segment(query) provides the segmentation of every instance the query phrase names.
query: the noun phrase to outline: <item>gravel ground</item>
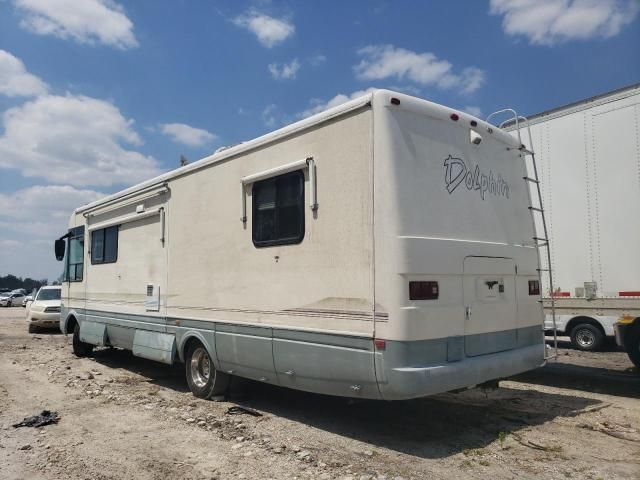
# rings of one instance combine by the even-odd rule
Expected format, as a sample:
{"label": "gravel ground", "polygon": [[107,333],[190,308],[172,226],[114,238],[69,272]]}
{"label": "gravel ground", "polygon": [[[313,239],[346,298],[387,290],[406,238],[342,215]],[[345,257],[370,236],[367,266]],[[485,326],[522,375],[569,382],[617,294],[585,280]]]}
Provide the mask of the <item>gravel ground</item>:
{"label": "gravel ground", "polygon": [[[501,388],[491,391],[474,390],[402,402],[351,401],[246,382],[235,382],[230,401],[214,402],[195,399],[188,391],[181,366],[170,367],[134,357],[129,352],[100,348],[92,358],[76,359],[71,352],[70,339],[54,331],[28,334],[22,308],[0,309],[0,479],[115,479],[122,478],[153,479],[181,478],[190,479],[422,479],[515,479],[585,478],[590,479],[640,479],[640,377],[624,353],[614,350],[591,354],[569,350],[562,341],[559,359],[545,367],[499,383]],[[60,423],[39,428],[12,428],[13,424],[44,409],[58,411]],[[235,405],[249,406],[264,414],[260,417],[227,414],[228,407]]]}

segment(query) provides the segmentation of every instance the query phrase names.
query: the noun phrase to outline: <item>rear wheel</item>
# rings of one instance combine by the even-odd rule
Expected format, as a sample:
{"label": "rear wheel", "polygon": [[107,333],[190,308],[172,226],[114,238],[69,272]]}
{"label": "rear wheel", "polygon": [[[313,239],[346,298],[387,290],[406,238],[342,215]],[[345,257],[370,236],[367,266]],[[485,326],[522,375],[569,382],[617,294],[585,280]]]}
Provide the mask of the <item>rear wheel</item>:
{"label": "rear wheel", "polygon": [[597,327],[591,324],[584,323],[575,326],[572,330],[570,335],[572,346],[578,350],[587,351],[596,351],[602,346],[605,337],[601,330]]}
{"label": "rear wheel", "polygon": [[77,322],[74,327],[73,338],[73,351],[76,356],[80,357],[84,357],[89,355],[92,353],[94,346],[91,344],[84,342],[80,340],[80,326]]}
{"label": "rear wheel", "polygon": [[35,333],[37,331],[37,327],[31,323],[29,323],[28,328],[28,332],[31,333]]}
{"label": "rear wheel", "polygon": [[200,342],[192,342],[188,347],[185,357],[185,369],[187,381],[190,389],[195,397],[207,399],[219,395],[223,395],[227,390],[229,383],[229,375],[223,372],[216,370],[208,352]]}
{"label": "rear wheel", "polygon": [[636,324],[627,334],[625,340],[625,349],[630,359],[637,368],[640,369],[640,324]]}

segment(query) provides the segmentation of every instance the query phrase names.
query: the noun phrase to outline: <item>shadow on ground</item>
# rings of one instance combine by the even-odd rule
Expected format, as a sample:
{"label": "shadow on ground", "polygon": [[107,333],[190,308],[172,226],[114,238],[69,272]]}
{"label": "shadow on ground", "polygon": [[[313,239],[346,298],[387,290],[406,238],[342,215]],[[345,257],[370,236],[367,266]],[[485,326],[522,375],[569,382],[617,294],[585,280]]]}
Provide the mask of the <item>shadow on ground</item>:
{"label": "shadow on ground", "polygon": [[550,362],[545,366],[517,376],[512,379],[516,381],[535,384],[583,391],[632,398],[640,398],[640,371],[631,367],[627,370],[612,370],[607,368]]}
{"label": "shadow on ground", "polygon": [[[339,435],[359,440],[381,448],[386,448],[423,458],[441,458],[468,450],[482,448],[497,440],[503,431],[507,434],[531,426],[540,425],[558,417],[572,417],[600,404],[599,400],[528,390],[502,388],[492,391],[471,390],[460,394],[444,394],[416,400],[391,402],[375,401],[352,401],[347,399],[297,391],[255,382],[238,380],[232,383],[229,401],[256,409],[264,413],[284,418]],[[114,369],[123,369],[147,377],[149,383],[180,392],[188,391],[182,365],[169,366],[135,357],[128,351],[112,349],[99,349],[93,356],[100,363]]]}

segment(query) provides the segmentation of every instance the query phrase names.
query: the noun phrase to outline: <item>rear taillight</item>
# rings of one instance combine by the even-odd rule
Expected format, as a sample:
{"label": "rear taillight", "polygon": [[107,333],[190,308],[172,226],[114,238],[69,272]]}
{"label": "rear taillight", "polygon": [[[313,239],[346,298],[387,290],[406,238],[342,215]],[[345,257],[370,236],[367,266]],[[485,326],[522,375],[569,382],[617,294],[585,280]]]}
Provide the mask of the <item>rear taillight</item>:
{"label": "rear taillight", "polygon": [[538,280],[529,280],[528,284],[529,288],[529,295],[540,295],[540,284]]}
{"label": "rear taillight", "polygon": [[409,296],[410,300],[431,300],[438,299],[439,295],[439,291],[438,282],[434,281],[410,281],[409,284]]}

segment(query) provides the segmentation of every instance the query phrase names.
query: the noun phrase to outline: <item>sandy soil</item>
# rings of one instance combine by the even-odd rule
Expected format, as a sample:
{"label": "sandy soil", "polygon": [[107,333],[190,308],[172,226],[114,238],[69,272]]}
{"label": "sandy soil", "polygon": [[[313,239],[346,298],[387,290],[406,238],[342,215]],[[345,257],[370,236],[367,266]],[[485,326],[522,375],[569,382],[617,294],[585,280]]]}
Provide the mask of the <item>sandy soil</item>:
{"label": "sandy soil", "polygon": [[[71,352],[70,339],[54,331],[28,335],[22,308],[0,309],[0,479],[110,479],[125,478],[148,479],[307,478],[330,479],[464,478],[511,479],[579,478],[596,479],[640,479],[640,376],[624,353],[614,350],[586,355],[569,349],[562,342],[559,360],[541,369],[501,382],[498,391],[475,390],[404,402],[354,402],[246,382],[234,385],[230,401],[214,402],[195,399],[188,391],[181,366],[169,367],[133,357],[130,353],[112,349],[99,349],[92,358],[76,359]],[[44,409],[55,410],[61,415],[60,423],[40,428],[12,428],[13,424]],[[263,417],[226,414],[228,407],[239,404],[258,409]]]}

